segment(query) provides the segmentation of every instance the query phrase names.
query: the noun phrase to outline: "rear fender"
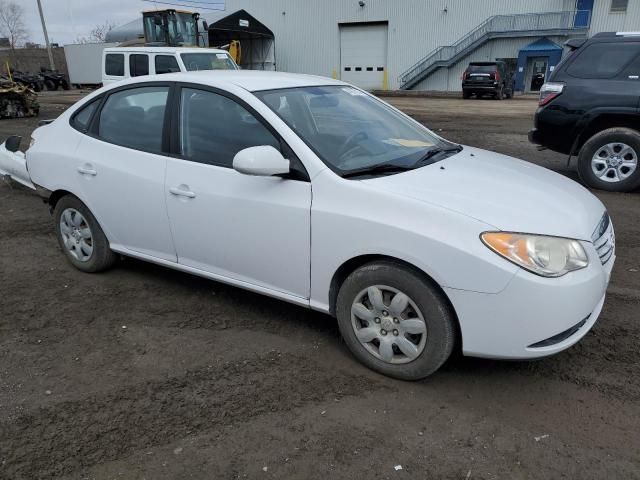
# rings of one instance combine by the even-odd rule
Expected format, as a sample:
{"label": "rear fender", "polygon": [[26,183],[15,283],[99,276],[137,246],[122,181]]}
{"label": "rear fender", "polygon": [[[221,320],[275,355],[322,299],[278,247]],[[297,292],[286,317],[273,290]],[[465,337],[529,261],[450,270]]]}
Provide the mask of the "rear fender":
{"label": "rear fender", "polygon": [[35,190],[36,188],[31,179],[27,167],[25,154],[19,151],[14,153],[6,149],[4,142],[0,147],[0,177],[9,178],[31,189]]}

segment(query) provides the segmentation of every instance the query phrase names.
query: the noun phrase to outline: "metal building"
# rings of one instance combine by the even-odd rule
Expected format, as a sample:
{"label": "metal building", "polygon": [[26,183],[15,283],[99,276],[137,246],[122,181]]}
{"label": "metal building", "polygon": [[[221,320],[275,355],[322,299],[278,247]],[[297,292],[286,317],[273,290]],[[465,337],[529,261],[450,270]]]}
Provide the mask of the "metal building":
{"label": "metal building", "polygon": [[568,38],[589,36],[602,31],[640,31],[640,0],[326,0],[226,0],[226,11],[230,13],[244,9],[270,29],[275,35],[277,70],[331,76],[371,89],[407,89],[455,91],[461,89],[460,77],[468,62],[502,59],[513,67],[517,90],[534,91],[540,83],[531,81],[542,73],[546,78],[561,58],[563,44]]}

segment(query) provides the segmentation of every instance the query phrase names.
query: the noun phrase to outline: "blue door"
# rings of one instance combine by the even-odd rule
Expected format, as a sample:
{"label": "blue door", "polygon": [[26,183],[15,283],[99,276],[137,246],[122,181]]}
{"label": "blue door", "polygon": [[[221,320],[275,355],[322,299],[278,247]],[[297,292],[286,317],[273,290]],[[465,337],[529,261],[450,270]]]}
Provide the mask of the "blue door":
{"label": "blue door", "polygon": [[574,21],[574,28],[584,28],[589,27],[590,23],[591,16],[594,4],[594,0],[576,0],[576,11]]}

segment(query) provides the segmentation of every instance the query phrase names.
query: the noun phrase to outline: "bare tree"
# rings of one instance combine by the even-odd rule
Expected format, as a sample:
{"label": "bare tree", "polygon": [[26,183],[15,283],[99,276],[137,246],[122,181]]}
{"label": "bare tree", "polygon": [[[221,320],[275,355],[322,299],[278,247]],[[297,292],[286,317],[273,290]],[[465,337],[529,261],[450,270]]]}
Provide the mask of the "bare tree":
{"label": "bare tree", "polygon": [[96,26],[91,30],[88,36],[84,37],[85,36],[76,38],[76,43],[104,43],[107,35],[112,29],[116,26],[114,22],[108,20],[103,23]]}
{"label": "bare tree", "polygon": [[24,8],[20,5],[12,1],[0,0],[0,34],[9,39],[9,43],[12,50],[26,41],[28,36],[28,32],[24,23]]}

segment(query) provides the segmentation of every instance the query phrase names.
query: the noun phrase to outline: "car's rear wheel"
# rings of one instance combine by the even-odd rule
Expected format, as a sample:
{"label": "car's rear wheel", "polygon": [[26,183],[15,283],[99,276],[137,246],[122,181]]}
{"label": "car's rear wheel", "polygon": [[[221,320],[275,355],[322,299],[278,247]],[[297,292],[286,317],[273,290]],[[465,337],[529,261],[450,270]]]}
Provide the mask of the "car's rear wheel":
{"label": "car's rear wheel", "polygon": [[386,375],[405,380],[416,380],[424,378],[438,370],[451,354],[455,340],[455,319],[450,307],[442,293],[420,274],[398,263],[387,261],[382,261],[368,264],[354,271],[345,281],[339,291],[336,308],[339,327],[346,344],[357,359],[370,368]]}
{"label": "car's rear wheel", "polygon": [[591,137],[584,145],[580,151],[578,162],[578,170],[581,180],[589,186],[594,188],[608,191],[623,192],[632,191],[640,187],[640,132],[629,128],[612,128],[600,132]]}
{"label": "car's rear wheel", "polygon": [[463,90],[463,99],[469,99],[471,97],[471,93],[468,91],[467,90]]}
{"label": "car's rear wheel", "polygon": [[69,195],[62,198],[57,202],[54,212],[57,238],[62,249],[68,259],[75,267],[84,272],[93,273],[103,271],[111,267],[117,260],[117,255],[111,251],[107,238],[92,213],[80,200],[75,197]]}
{"label": "car's rear wheel", "polygon": [[504,86],[501,86],[497,92],[496,90],[495,97],[498,100],[503,100],[504,96]]}

